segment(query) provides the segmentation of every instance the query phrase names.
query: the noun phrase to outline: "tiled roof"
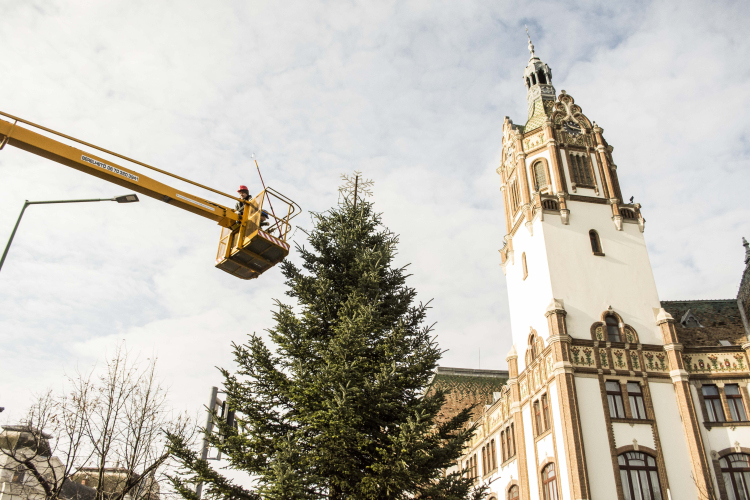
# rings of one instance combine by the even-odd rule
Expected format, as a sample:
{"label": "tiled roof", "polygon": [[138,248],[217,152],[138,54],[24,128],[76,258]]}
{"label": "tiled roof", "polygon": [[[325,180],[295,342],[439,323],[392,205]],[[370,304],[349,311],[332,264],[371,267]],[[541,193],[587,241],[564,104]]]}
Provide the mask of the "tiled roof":
{"label": "tiled roof", "polygon": [[475,415],[481,414],[482,406],[493,402],[493,392],[500,392],[508,378],[508,372],[499,370],[480,370],[439,367],[430,384],[427,394],[436,389],[442,389],[447,391],[446,402],[442,412],[441,418],[450,418],[466,407],[476,404]]}
{"label": "tiled roof", "polygon": [[[675,318],[675,328],[679,341],[687,347],[718,346],[720,340],[726,340],[738,346],[747,341],[744,327],[737,302],[734,298],[725,300],[699,300],[677,301],[662,301],[660,305]],[[689,310],[703,327],[686,328],[681,325],[680,320]]]}
{"label": "tiled roof", "polygon": [[541,127],[545,122],[548,116],[551,115],[554,101],[538,99],[534,103],[532,112],[528,119],[526,124],[523,129],[523,133],[527,133]]}

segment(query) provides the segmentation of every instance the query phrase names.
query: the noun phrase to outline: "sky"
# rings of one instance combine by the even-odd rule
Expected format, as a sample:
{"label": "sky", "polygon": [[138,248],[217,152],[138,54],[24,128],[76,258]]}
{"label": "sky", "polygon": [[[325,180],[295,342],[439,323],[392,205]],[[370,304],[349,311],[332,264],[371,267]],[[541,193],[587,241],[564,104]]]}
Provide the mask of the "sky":
{"label": "sky", "polygon": [[[334,207],[341,175],[358,170],[375,183],[373,201],[387,226],[401,237],[396,264],[410,264],[410,282],[424,302],[430,299],[444,366],[503,369],[511,345],[506,287],[499,254],[505,229],[498,168],[504,116],[525,123],[527,95],[521,78],[529,56],[524,25],[528,26],[538,56],[552,68],[554,86],[571,94],[612,146],[625,199],[635,195],[647,220],[645,235],[661,300],[735,298],[744,263],[741,236],[750,236],[750,209],[747,202],[750,109],[750,40],[744,34],[750,21],[750,4],[738,1],[610,2],[480,1],[276,2],[0,1],[1,110],[230,193],[241,183],[258,192],[261,186],[250,155],[258,158],[266,183],[296,201],[307,212],[295,220],[305,229],[312,227],[309,213]],[[217,366],[233,368],[231,344],[270,327],[274,300],[288,301],[278,268],[248,283],[213,268],[220,229],[212,222],[143,196],[139,204],[96,203],[29,207],[0,275],[0,400],[2,424],[18,421],[35,396],[48,388],[58,389],[66,375],[98,365],[121,342],[144,359],[155,357],[175,408],[195,411],[207,402],[211,386],[221,384]],[[9,146],[0,151],[0,236],[10,235],[24,201],[110,197],[129,191]],[[227,204],[222,198],[136,167],[141,172],[192,193]],[[304,243],[302,230],[295,232],[295,243]]]}

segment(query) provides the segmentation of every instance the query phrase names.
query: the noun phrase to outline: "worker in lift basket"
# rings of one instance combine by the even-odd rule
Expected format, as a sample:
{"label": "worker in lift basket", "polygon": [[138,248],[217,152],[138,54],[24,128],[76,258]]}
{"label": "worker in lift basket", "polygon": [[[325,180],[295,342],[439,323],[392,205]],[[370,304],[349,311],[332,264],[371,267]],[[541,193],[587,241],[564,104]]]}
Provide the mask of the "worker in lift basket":
{"label": "worker in lift basket", "polygon": [[[240,185],[238,192],[242,200],[249,201],[251,200],[248,188],[244,185]],[[263,227],[269,225],[267,212],[265,210],[261,210],[260,226]],[[235,206],[235,210],[241,218],[243,214],[246,204],[238,201]]]}

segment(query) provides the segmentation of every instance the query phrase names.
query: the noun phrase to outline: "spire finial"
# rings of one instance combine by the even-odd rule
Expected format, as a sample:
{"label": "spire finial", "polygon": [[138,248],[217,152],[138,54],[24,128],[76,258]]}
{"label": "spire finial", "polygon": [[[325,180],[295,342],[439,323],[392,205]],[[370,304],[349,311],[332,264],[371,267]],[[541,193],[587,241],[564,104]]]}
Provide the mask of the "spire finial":
{"label": "spire finial", "polygon": [[535,56],[534,50],[534,46],[531,40],[530,35],[528,29],[528,28],[525,24],[525,27],[528,39],[529,40],[528,45],[529,50],[533,59],[534,55]]}
{"label": "spire finial", "polygon": [[743,237],[742,239],[746,254],[745,257],[745,265],[750,264],[750,243]]}

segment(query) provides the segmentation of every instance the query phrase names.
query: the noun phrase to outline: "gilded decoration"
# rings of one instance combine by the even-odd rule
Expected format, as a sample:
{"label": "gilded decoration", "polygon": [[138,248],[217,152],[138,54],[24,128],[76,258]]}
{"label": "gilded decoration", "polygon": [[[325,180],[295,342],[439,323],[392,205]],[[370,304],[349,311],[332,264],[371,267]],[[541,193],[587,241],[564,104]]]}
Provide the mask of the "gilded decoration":
{"label": "gilded decoration", "polygon": [[643,354],[644,359],[644,363],[646,371],[659,372],[665,372],[668,370],[666,357],[666,353],[662,352],[654,352],[644,351]]}
{"label": "gilded decoration", "polygon": [[618,349],[612,349],[613,362],[615,369],[627,369],[627,362],[625,356],[625,351]]}
{"label": "gilded decoration", "polygon": [[593,356],[593,348],[589,347],[573,346],[570,348],[572,359],[572,364],[577,366],[581,366],[588,367],[595,366],[595,362]]}
{"label": "gilded decoration", "polygon": [[532,136],[533,137],[527,138],[524,142],[525,150],[527,151],[543,144],[545,140],[545,136],[544,131],[540,133]]}
{"label": "gilded decoration", "polygon": [[746,371],[747,367],[746,357],[744,353],[709,353],[705,354],[683,354],[683,357],[687,371],[693,373],[716,373]]}
{"label": "gilded decoration", "polygon": [[630,350],[631,363],[634,371],[635,370],[641,370],[640,361],[638,354],[638,351],[634,351]]}
{"label": "gilded decoration", "polygon": [[599,351],[601,366],[603,368],[609,368],[609,363],[607,354],[607,350],[601,349]]}

